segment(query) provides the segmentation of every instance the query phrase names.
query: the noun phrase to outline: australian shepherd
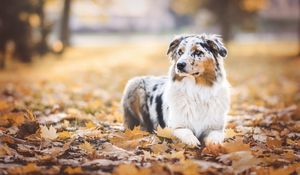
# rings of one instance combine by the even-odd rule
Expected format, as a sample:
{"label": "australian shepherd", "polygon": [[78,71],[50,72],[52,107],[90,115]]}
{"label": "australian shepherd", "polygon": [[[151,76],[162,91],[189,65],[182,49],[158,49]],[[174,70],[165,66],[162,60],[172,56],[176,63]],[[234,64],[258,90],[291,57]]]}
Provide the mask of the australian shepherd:
{"label": "australian shepherd", "polygon": [[216,35],[201,34],[201,35],[190,34],[177,36],[170,43],[167,53],[171,59],[171,63],[168,76],[150,76],[136,77],[132,79],[127,83],[122,100],[124,115],[124,123],[126,128],[132,129],[136,126],[141,126],[141,129],[152,132],[158,125],[162,128],[167,127],[172,129],[174,135],[186,144],[195,146],[200,145],[203,140],[205,144],[219,144],[223,142],[224,138],[224,129],[230,104],[229,84],[226,77],[226,73],[224,67],[224,60],[227,55],[227,51],[222,42],[221,38]]}

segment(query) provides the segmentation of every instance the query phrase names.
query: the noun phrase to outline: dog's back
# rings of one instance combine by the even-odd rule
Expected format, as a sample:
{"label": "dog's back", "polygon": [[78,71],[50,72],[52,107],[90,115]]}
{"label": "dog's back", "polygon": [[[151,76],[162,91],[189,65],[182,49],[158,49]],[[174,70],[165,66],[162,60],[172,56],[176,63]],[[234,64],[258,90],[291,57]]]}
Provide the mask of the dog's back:
{"label": "dog's back", "polygon": [[163,119],[163,104],[162,97],[164,89],[168,77],[160,77],[146,76],[144,77],[136,77],[132,79],[127,83],[122,100],[122,103],[124,115],[124,124],[126,128],[132,129],[136,126],[140,125],[142,129],[151,132],[156,126],[158,122],[162,126],[160,127],[165,127],[165,123]]}

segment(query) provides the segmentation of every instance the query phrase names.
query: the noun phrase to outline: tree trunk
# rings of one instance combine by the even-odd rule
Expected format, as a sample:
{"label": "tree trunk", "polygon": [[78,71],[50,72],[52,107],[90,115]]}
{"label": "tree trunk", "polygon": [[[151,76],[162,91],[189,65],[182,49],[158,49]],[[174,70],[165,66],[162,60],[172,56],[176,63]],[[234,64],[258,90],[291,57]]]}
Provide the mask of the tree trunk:
{"label": "tree trunk", "polygon": [[221,30],[221,34],[224,42],[226,43],[227,42],[231,39],[232,33],[231,33],[232,31],[230,13],[230,2],[227,0],[223,0],[219,2],[222,3],[221,13],[218,16]]}
{"label": "tree trunk", "polygon": [[49,49],[48,47],[47,40],[47,36],[49,32],[48,25],[47,27],[45,21],[45,17],[44,8],[45,0],[40,0],[39,2],[38,13],[40,17],[41,24],[40,25],[41,38],[39,43],[38,46],[38,50],[39,54],[43,55],[43,54],[47,53]]}
{"label": "tree trunk", "polygon": [[70,40],[69,42],[70,36],[69,21],[71,6],[71,0],[64,0],[64,5],[62,14],[61,25],[60,38],[62,43],[64,47],[69,46],[70,42]]}
{"label": "tree trunk", "polygon": [[0,70],[5,68],[5,57],[3,53],[1,51],[0,53]]}

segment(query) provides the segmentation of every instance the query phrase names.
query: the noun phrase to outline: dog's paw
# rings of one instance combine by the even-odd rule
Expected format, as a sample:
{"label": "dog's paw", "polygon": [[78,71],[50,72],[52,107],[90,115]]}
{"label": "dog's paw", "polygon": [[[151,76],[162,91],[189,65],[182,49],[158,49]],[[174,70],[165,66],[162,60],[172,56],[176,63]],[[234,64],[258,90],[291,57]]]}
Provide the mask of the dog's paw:
{"label": "dog's paw", "polygon": [[184,143],[190,146],[200,146],[200,141],[198,139],[193,133],[190,129],[185,128],[181,128],[179,129],[175,129],[173,133],[176,137]]}
{"label": "dog's paw", "polygon": [[213,131],[211,132],[210,132],[204,140],[206,145],[218,145],[223,143],[224,139],[224,135],[223,131]]}
{"label": "dog's paw", "polygon": [[186,137],[180,139],[182,142],[190,146],[194,146],[192,147],[196,146],[200,146],[201,144],[197,137],[193,135]]}

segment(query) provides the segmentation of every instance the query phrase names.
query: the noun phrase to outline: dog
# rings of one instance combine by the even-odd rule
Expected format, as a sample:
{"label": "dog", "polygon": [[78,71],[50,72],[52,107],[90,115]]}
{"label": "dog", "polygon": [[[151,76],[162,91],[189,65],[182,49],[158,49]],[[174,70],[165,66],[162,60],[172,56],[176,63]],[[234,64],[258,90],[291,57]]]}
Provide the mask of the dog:
{"label": "dog", "polygon": [[226,73],[224,67],[224,61],[227,55],[227,50],[222,42],[222,40],[218,35],[208,34],[203,34],[199,35],[193,34],[176,36],[170,43],[167,53],[171,60],[171,64],[168,76],[163,76],[159,77],[151,76],[136,77],[128,81],[123,94],[122,103],[124,115],[124,127],[132,129],[136,126],[141,126],[141,129],[151,132],[159,126],[163,128],[167,127],[172,129],[173,135],[186,144],[193,146],[198,146],[204,143],[205,145],[212,144],[221,144],[224,139],[224,130],[230,105],[230,85],[226,77]]}

